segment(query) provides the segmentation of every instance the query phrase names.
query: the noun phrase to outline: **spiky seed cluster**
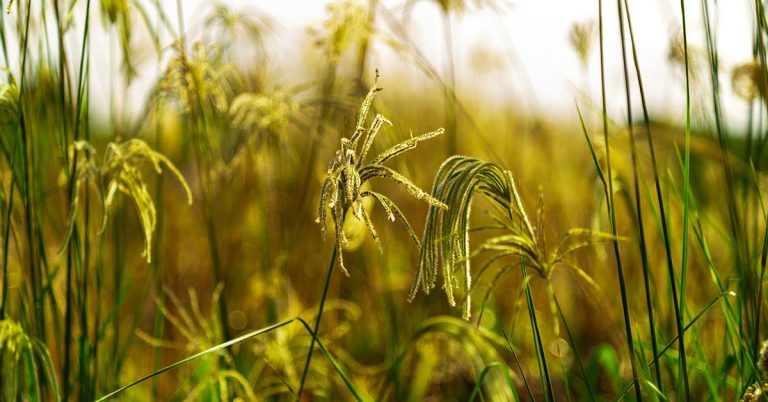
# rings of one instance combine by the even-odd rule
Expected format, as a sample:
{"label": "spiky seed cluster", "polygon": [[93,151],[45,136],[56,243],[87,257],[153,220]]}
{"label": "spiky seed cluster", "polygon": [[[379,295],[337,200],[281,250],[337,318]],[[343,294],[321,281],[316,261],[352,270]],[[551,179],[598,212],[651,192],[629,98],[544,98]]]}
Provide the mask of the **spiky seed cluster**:
{"label": "spiky seed cluster", "polygon": [[363,101],[359,113],[355,131],[350,138],[341,138],[340,147],[329,162],[325,180],[322,185],[317,220],[321,225],[321,231],[324,238],[326,233],[326,210],[330,209],[333,222],[335,226],[335,245],[340,267],[345,274],[350,275],[344,265],[341,247],[347,242],[343,229],[347,212],[351,211],[354,216],[365,223],[374,240],[381,250],[381,245],[368,212],[363,207],[362,200],[366,197],[371,197],[382,206],[390,221],[401,220],[413,241],[419,246],[418,238],[399,207],[387,197],[377,192],[363,189],[363,185],[368,181],[375,178],[389,179],[401,185],[416,198],[423,200],[435,208],[447,209],[446,205],[426,193],[404,176],[393,169],[383,164],[389,160],[416,147],[419,142],[444,134],[443,128],[406,140],[393,146],[366,163],[366,159],[378,132],[385,125],[393,124],[380,114],[376,115],[370,125],[366,128],[368,112],[377,92],[381,90],[375,82]]}
{"label": "spiky seed cluster", "polygon": [[23,350],[29,347],[29,339],[21,326],[12,320],[5,319],[0,321],[0,351],[7,353],[12,357],[14,361],[18,361],[20,355]]}
{"label": "spiky seed cluster", "polygon": [[[540,191],[535,227],[531,222],[526,212],[511,173],[495,164],[464,156],[455,156],[446,160],[440,168],[433,184],[432,193],[433,197],[449,206],[446,212],[431,207],[428,212],[417,274],[408,299],[414,298],[420,287],[427,293],[434,287],[440,272],[443,278],[443,288],[451,305],[456,305],[454,289],[460,285],[464,294],[463,315],[466,320],[471,317],[471,302],[470,293],[473,288],[470,261],[472,257],[484,251],[491,251],[495,253],[476,275],[481,276],[492,263],[506,257],[512,257],[511,262],[502,268],[494,281],[494,285],[502,275],[523,264],[547,282],[551,308],[555,315],[554,291],[549,281],[554,269],[561,265],[571,268],[591,285],[597,287],[594,281],[580,268],[567,259],[568,255],[581,248],[614,238],[609,234],[583,229],[573,229],[566,234],[554,250],[548,251],[543,229],[544,225],[543,198]],[[501,235],[490,238],[474,252],[470,252],[469,238],[471,205],[475,194],[482,194],[503,216],[494,218],[497,224],[488,228],[503,231]],[[458,280],[453,274],[457,268],[463,270],[463,280]],[[555,333],[560,331],[555,319]]]}
{"label": "spiky seed cluster", "polygon": [[749,386],[745,391],[744,397],[739,401],[744,402],[756,402],[765,401],[768,394],[768,383],[763,383],[762,386],[759,382]]}
{"label": "spiky seed cluster", "polygon": [[198,111],[201,107],[205,110],[209,109],[221,113],[227,112],[228,106],[227,93],[231,91],[227,78],[232,66],[227,64],[220,65],[216,46],[195,42],[190,55],[186,54],[180,42],[174,45],[177,54],[170,59],[162,78],[157,85],[156,91],[160,98],[176,99],[184,112]]}
{"label": "spiky seed cluster", "polygon": [[761,344],[761,347],[759,353],[757,362],[759,367],[762,371],[764,378],[768,378],[768,340],[764,340]]}
{"label": "spiky seed cluster", "polygon": [[292,115],[298,111],[299,107],[298,103],[292,100],[289,94],[282,90],[278,89],[265,93],[256,93],[248,92],[238,95],[232,102],[229,109],[229,114],[232,119],[231,123],[232,127],[247,131],[258,131],[262,130],[279,135],[284,134]]}

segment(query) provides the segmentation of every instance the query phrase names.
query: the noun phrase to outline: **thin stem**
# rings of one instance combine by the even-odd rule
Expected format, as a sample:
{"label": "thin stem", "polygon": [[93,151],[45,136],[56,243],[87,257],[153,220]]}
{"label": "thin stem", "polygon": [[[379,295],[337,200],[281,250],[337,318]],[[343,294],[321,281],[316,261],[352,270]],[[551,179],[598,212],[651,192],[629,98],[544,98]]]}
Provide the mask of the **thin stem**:
{"label": "thin stem", "polygon": [[529,317],[531,322],[534,340],[538,357],[537,360],[540,366],[542,377],[542,383],[547,401],[554,402],[555,400],[553,390],[553,386],[549,372],[543,343],[540,332],[530,287],[530,282],[526,281],[527,273],[525,265],[523,265],[521,270],[525,283],[525,294],[528,307]]}
{"label": "thin stem", "polygon": [[[645,237],[645,231],[640,193],[640,181],[638,165],[637,146],[636,146],[634,125],[632,121],[632,110],[626,45],[623,12],[626,7],[626,17],[630,35],[633,55],[637,67],[637,58],[629,8],[625,0],[623,8],[621,0],[617,0],[617,6],[619,17],[619,21],[625,89],[627,113],[627,121],[629,132],[633,177],[633,185],[636,217],[638,226],[638,241],[641,253],[641,261],[642,265],[647,312],[651,336],[652,350],[654,356],[658,355],[658,347],[649,276],[648,252]],[[663,395],[663,384],[658,364],[655,368],[656,386]],[[636,67],[636,72],[639,77],[641,72]]]}
{"label": "thin stem", "polygon": [[[553,299],[557,308],[558,313],[566,331],[569,343],[573,349],[573,355],[575,356],[578,367],[586,386],[589,398],[591,401],[595,401],[594,391],[590,382],[588,379],[581,355],[581,353],[578,348],[576,341],[573,336],[559,302],[557,296],[553,294]],[[565,374],[567,377],[567,370]]]}
{"label": "thin stem", "polygon": [[[632,46],[632,51],[636,75],[640,97],[646,135],[648,142],[654,178],[654,182],[657,198],[662,228],[662,233],[665,249],[666,262],[668,267],[673,267],[672,254],[665,208],[661,187],[652,135],[650,129],[650,121],[642,77],[640,70],[639,62],[635,45],[634,34],[630,14],[630,10],[625,0],[625,7],[627,14],[627,20]],[[652,310],[649,310],[649,318],[651,325],[652,340],[654,348],[654,354],[658,355],[655,350],[657,344]],[[660,368],[656,365],[655,370],[657,378],[657,385],[663,394],[663,386],[660,378]]]}
{"label": "thin stem", "polygon": [[[614,206],[612,169],[608,131],[605,72],[605,64],[604,59],[605,55],[603,18],[602,7],[602,0],[598,0],[600,56],[602,115],[603,130],[606,152],[606,170],[607,188],[604,187],[606,198],[606,203],[610,221],[611,229],[614,239],[612,242],[620,288],[623,316],[629,356],[631,364],[633,378],[634,382],[639,384],[638,379],[638,372],[634,356],[634,342],[632,333],[625,278],[618,239],[618,234]],[[642,395],[639,387],[635,387],[636,398],[638,402],[642,401]]]}
{"label": "thin stem", "polygon": [[[322,296],[319,307],[318,313],[312,334],[312,339],[306,360],[299,389],[296,395],[296,401],[300,400],[303,390],[304,390],[306,378],[309,371],[315,343],[317,340],[317,336],[321,322],[322,317],[332,275],[333,272],[338,251],[338,247],[334,247],[325,282]],[[343,227],[343,224],[338,226]]]}
{"label": "thin stem", "polygon": [[[690,169],[691,111],[690,80],[687,39],[687,30],[685,6],[685,0],[680,0],[682,20],[686,91],[685,155],[684,174],[683,214],[682,247],[681,278],[685,278],[688,256],[688,237],[690,201]],[[684,295],[685,291],[684,280],[681,280],[680,298],[678,298],[676,282],[673,270],[669,270],[669,274],[676,320],[681,369],[681,376],[683,380],[685,400],[690,400],[690,395],[684,337],[683,323],[684,305]]]}
{"label": "thin stem", "polygon": [[[16,184],[16,179],[17,175],[11,173],[9,195],[7,202],[7,208],[5,216],[5,224],[3,236],[3,243],[2,248],[3,252],[2,261],[3,268],[2,299],[0,303],[0,320],[6,318],[7,310],[7,299],[9,287],[8,268],[8,259],[10,232],[13,207],[14,192]],[[15,169],[17,150],[19,141],[15,140],[10,160],[10,166],[11,172]]]}

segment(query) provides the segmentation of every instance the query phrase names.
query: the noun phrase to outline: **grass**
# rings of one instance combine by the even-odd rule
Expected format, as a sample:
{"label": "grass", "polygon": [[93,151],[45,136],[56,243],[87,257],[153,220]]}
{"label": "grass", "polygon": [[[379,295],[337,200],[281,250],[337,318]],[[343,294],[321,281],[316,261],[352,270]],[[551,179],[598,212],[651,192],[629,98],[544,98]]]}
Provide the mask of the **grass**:
{"label": "grass", "polygon": [[[260,10],[214,1],[193,9],[184,2],[108,0],[72,2],[31,0],[2,3],[0,110],[0,228],[2,239],[0,315],[0,400],[467,400],[472,401],[763,400],[766,389],[766,294],[763,290],[768,255],[768,217],[765,206],[766,24],[762,0],[753,5],[753,57],[730,70],[720,58],[716,15],[729,5],[706,0],[669,2],[678,12],[681,38],[674,38],[669,68],[680,70],[681,114],[665,122],[648,95],[650,63],[638,49],[641,31],[629,1],[594,2],[593,19],[573,26],[569,39],[588,85],[590,64],[599,62],[601,93],[593,100],[587,87],[574,105],[579,121],[521,114],[512,103],[490,101],[468,87],[456,36],[460,14],[479,9],[511,13],[502,2],[428,2],[334,1],[308,37],[311,41],[300,61],[307,75],[286,84],[270,60],[279,27]],[[440,30],[449,61],[435,66],[410,35],[408,12],[431,6],[442,18]],[[746,116],[726,116],[726,86],[730,83],[748,106]],[[385,51],[399,55],[411,72],[373,71]],[[611,98],[612,66],[619,66],[624,97]],[[142,82],[150,85],[144,99],[128,102]],[[746,133],[733,129],[743,119]]]}

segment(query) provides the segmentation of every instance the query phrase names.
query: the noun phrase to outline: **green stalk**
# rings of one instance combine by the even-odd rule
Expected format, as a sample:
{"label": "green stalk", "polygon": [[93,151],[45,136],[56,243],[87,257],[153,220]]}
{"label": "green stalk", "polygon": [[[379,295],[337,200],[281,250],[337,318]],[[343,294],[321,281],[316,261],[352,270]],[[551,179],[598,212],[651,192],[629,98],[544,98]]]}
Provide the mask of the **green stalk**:
{"label": "green stalk", "polygon": [[[84,129],[86,141],[90,140],[89,129],[87,122],[88,117],[87,100],[84,101],[86,89],[88,83],[87,76],[89,68],[88,67],[90,59],[86,60],[90,42],[88,40],[89,32],[90,12],[91,0],[87,0],[86,5],[86,11],[78,77],[78,87],[76,113],[74,125],[74,141],[79,139],[83,114],[85,113],[86,124]],[[89,231],[90,215],[90,199],[89,194],[86,190],[84,197],[84,245],[83,270],[81,302],[81,336],[86,343],[88,342],[88,317],[87,310],[90,257],[89,249],[90,241]],[[87,359],[82,359],[79,363],[81,374],[82,398],[92,399],[95,384],[92,383],[92,377],[88,375],[87,370],[88,366]],[[81,353],[87,353],[86,347],[82,347]],[[94,301],[98,304],[98,300]]]}
{"label": "green stalk", "polygon": [[550,402],[554,402],[555,400],[552,381],[549,372],[544,347],[539,328],[529,282],[527,279],[527,272],[525,265],[521,265],[521,270],[525,287],[525,292],[529,317],[531,321],[533,335],[537,356],[537,361],[539,368],[542,381],[542,390],[546,396],[546,400]]}
{"label": "green stalk", "polygon": [[508,335],[506,331],[501,327],[501,331],[513,356],[513,358],[519,371],[528,395],[531,401],[535,400],[534,396],[524,372],[517,355],[512,345]]}
{"label": "green stalk", "polygon": [[[7,209],[4,220],[5,224],[3,234],[3,243],[2,248],[3,252],[2,259],[3,270],[2,293],[2,301],[0,301],[0,319],[7,319],[7,299],[9,287],[8,268],[8,261],[11,221],[13,209],[13,202],[17,175],[12,173],[15,171],[16,160],[16,156],[18,152],[18,145],[19,141],[15,139],[10,158],[9,165],[11,172],[9,194],[7,202]],[[2,12],[0,12],[0,22],[3,22],[3,26],[0,29],[2,33],[3,49],[7,61],[7,53],[5,43],[5,26],[3,21]],[[3,4],[0,0],[0,6]]]}
{"label": "green stalk", "polygon": [[[315,343],[317,339],[326,300],[332,275],[334,268],[338,250],[338,247],[334,247],[325,281],[324,287],[313,331],[312,332],[312,339],[305,363],[302,375],[299,389],[296,395],[296,401],[299,401],[303,392],[307,375],[309,371],[313,352]],[[341,230],[337,226],[336,230]],[[344,216],[346,216],[346,212],[345,210]]]}
{"label": "green stalk", "polygon": [[[629,8],[625,1],[625,6],[627,13],[628,26],[632,45],[633,57],[643,113],[644,124],[650,153],[654,179],[655,190],[659,207],[659,212],[663,239],[665,250],[666,263],[670,279],[674,286],[674,263],[672,259],[672,252],[669,229],[665,204],[661,187],[661,183],[653,139],[653,136],[650,129],[650,121],[642,77],[640,73],[639,61],[634,43],[634,37]],[[661,381],[657,384],[663,391]],[[658,377],[658,364],[656,370]]]}
{"label": "green stalk", "polygon": [[120,351],[121,328],[120,313],[124,299],[123,288],[122,284],[123,278],[123,272],[125,268],[125,241],[122,236],[123,232],[120,229],[124,221],[122,208],[116,208],[112,225],[112,233],[113,243],[115,246],[113,260],[114,267],[112,281],[113,302],[112,311],[110,312],[113,338],[111,354],[114,358],[112,366],[112,371],[109,376],[111,380],[110,387],[118,379],[121,369],[123,363]]}
{"label": "green stalk", "polygon": [[680,368],[683,381],[685,400],[690,400],[690,394],[683,327],[683,319],[685,304],[685,280],[688,258],[688,239],[690,199],[689,193],[690,189],[690,146],[691,128],[690,83],[687,37],[687,29],[685,7],[685,0],[680,0],[682,19],[684,53],[685,63],[686,99],[685,151],[684,174],[684,194],[681,271],[681,286],[679,299],[677,293],[674,271],[670,270],[669,274],[675,311],[680,359]]}
{"label": "green stalk", "polygon": [[[165,294],[162,290],[162,266],[160,262],[163,257],[162,253],[162,247],[153,247],[154,254],[152,257],[152,271],[155,297],[164,304]],[[155,107],[155,118],[157,122],[155,126],[155,149],[160,153],[164,153],[164,146],[161,123],[159,118],[160,114],[160,109],[159,104]],[[165,316],[158,310],[156,310],[154,319],[153,330],[153,337],[156,339],[162,339],[165,327]],[[155,190],[157,203],[163,209],[165,205],[165,192],[164,179],[158,176]],[[165,231],[165,214],[161,212],[157,215],[156,230],[156,236],[158,244],[162,244]],[[158,400],[159,388],[159,377],[154,377],[151,386],[151,394],[153,400]],[[160,363],[160,348],[154,348],[152,355],[152,367],[155,371]],[[158,64],[160,64],[162,54],[158,53]]]}
{"label": "green stalk", "polygon": [[[72,368],[71,354],[73,315],[73,276],[76,240],[79,236],[76,221],[67,243],[66,272],[64,355],[64,363],[62,379],[63,383],[62,392],[63,400],[69,400],[71,391],[70,372]],[[59,1],[55,0],[53,6],[55,15],[60,58],[58,66],[59,80],[58,100],[62,115],[63,147],[65,164],[69,167],[68,198],[71,206],[75,196],[77,161],[76,156],[70,161],[67,147],[70,142],[69,138],[66,102],[65,65],[62,21],[61,16]]]}
{"label": "green stalk", "polygon": [[[584,366],[582,358],[576,342],[573,336],[556,295],[552,295],[559,314],[560,318],[564,325],[570,346],[573,348],[573,353],[576,359],[580,371],[584,380],[590,400],[595,401],[594,391],[590,383],[587,379],[587,375]],[[567,376],[567,370],[564,371]]]}
{"label": "green stalk", "polygon": [[100,236],[97,243],[97,262],[94,270],[95,276],[95,293],[94,298],[97,302],[95,308],[93,330],[94,348],[94,356],[92,364],[92,368],[94,375],[94,385],[91,396],[95,396],[98,388],[98,382],[100,377],[101,371],[99,367],[99,348],[103,334],[101,330],[101,307],[103,279],[104,264],[102,251],[104,246],[103,236]]}
{"label": "green stalk", "polygon": [[[602,0],[598,0],[600,56],[602,115],[604,141],[606,145],[606,158],[607,188],[603,187],[606,192],[606,204],[610,221],[611,231],[614,238],[612,242],[619,281],[622,304],[623,317],[627,342],[628,354],[631,364],[633,380],[638,384],[638,371],[634,356],[634,346],[624,273],[620,250],[618,242],[618,235],[614,205],[612,168],[610,154],[610,146],[608,134],[607,109],[606,96],[604,52],[604,38]],[[636,398],[638,402],[642,402],[642,395],[639,387],[635,387]]]}
{"label": "green stalk", "polygon": [[[717,77],[719,69],[719,57],[717,51],[716,40],[711,26],[709,5],[707,1],[702,0],[702,8],[704,21],[713,97],[713,108],[719,145],[723,161],[724,173],[726,177],[729,220],[734,247],[733,252],[734,261],[739,272],[745,278],[758,278],[762,282],[765,272],[765,259],[761,259],[761,273],[751,272],[753,266],[750,262],[749,237],[746,232],[746,228],[738,212],[735,196],[736,192],[733,172],[728,158],[729,150],[727,145],[720,101],[720,87]],[[760,342],[761,314],[763,299],[761,282],[755,287],[755,280],[742,280],[741,285],[741,292],[747,295],[751,302],[752,312],[752,322],[746,324],[751,328],[752,332],[750,360],[755,361],[757,358]],[[762,68],[765,69],[765,49],[763,40],[764,20],[760,17],[764,11],[760,1],[756,0],[756,31],[755,35],[756,41],[753,51],[754,56],[760,59]],[[748,159],[752,162],[752,105],[749,107],[749,125],[746,150]],[[758,157],[756,161],[758,170],[762,159]],[[745,202],[744,216],[749,216]],[[756,84],[765,86],[765,81]],[[764,73],[759,75],[765,80]],[[762,248],[765,252],[765,241]],[[748,196],[745,190],[744,197]]]}
{"label": "green stalk", "polygon": [[[638,80],[640,80],[640,76],[629,8],[626,0],[624,0],[624,8],[621,0],[617,0],[617,5],[621,43],[626,102],[632,164],[634,198],[638,228],[638,240],[641,256],[647,312],[649,323],[649,330],[651,334],[652,352],[655,357],[658,353],[658,347],[649,276],[648,252],[647,248],[640,193],[640,179],[638,171],[638,160],[634,126],[632,119],[632,109],[626,46],[623,11],[626,7],[627,21],[630,34],[632,48]],[[660,393],[664,393],[660,369],[658,364],[655,368],[656,385]]]}
{"label": "green stalk", "polygon": [[[690,321],[684,328],[684,332],[688,330],[716,304],[716,302],[728,295],[727,291],[716,296],[694,317]],[[659,359],[663,357],[666,352],[673,347],[678,340],[679,336],[675,336],[659,353],[661,354],[655,356],[648,366],[659,364]],[[633,383],[625,387],[622,392],[614,398],[614,401],[619,401],[623,399],[632,387],[638,388],[637,383]]]}
{"label": "green stalk", "polygon": [[72,244],[78,235],[76,230],[73,230],[67,249],[67,254],[65,302],[65,324],[64,347],[65,354],[64,357],[64,364],[62,378],[63,385],[62,390],[63,400],[69,400],[71,390],[70,389],[71,385],[69,380],[71,367],[71,353],[70,348],[72,341],[72,322],[73,318],[72,297],[72,287],[73,265],[74,253]]}
{"label": "green stalk", "polygon": [[[79,252],[79,235],[76,223],[67,246],[66,287],[65,332],[64,346],[65,350],[63,375],[63,399],[68,400],[71,392],[70,373],[72,369],[71,354],[73,309],[72,305],[73,291],[72,287],[73,273],[75,261]],[[81,113],[81,107],[84,84],[86,43],[88,32],[88,17],[90,13],[90,0],[87,3],[83,42],[79,72],[79,84],[77,98],[77,107],[73,133],[74,137],[73,141],[77,141],[79,136]],[[85,309],[85,305],[87,298],[87,277],[88,267],[84,265],[83,284],[81,299],[81,323],[83,336],[87,336],[87,315]],[[71,206],[75,197],[77,166],[77,157],[72,157],[68,193]],[[60,100],[63,110],[65,143],[69,142],[67,138],[67,131],[68,123],[63,92]],[[81,360],[79,366],[80,373],[81,393],[86,387],[85,382],[85,362]],[[58,5],[57,1],[55,6],[60,36],[64,34],[61,31]],[[63,38],[60,38],[60,52],[63,52]],[[64,78],[62,78],[60,91],[64,91]],[[86,203],[86,217],[89,206]],[[68,160],[68,154],[65,154],[65,160]],[[63,66],[59,74],[63,74]],[[88,228],[83,228],[87,234]],[[81,354],[84,348],[81,344]],[[62,59],[61,64],[66,63]]]}
{"label": "green stalk", "polygon": [[[8,258],[10,231],[12,214],[15,182],[15,175],[11,174],[11,179],[7,209],[4,220],[5,224],[3,231],[3,251],[2,262],[3,268],[2,295],[2,299],[0,302],[0,319],[6,319],[8,311],[7,306],[7,299],[9,287],[8,268]],[[14,142],[14,149],[10,163],[11,169],[12,171],[15,164],[16,146],[17,142]]]}
{"label": "green stalk", "polygon": [[[632,53],[641,102],[645,132],[648,142],[654,178],[654,182],[660,213],[663,239],[665,247],[665,253],[667,266],[673,268],[672,254],[665,208],[658,171],[655,149],[653,143],[653,136],[650,129],[650,120],[647,106],[645,93],[635,42],[629,6],[625,0],[625,7],[627,15],[627,21],[632,47]],[[649,303],[649,316],[650,328],[652,336],[652,345],[654,355],[658,355],[655,322],[652,309]],[[658,390],[663,394],[663,383],[661,379],[660,369],[659,365],[655,365],[655,372]],[[648,287],[646,276],[646,291]],[[647,264],[647,257],[643,265]],[[645,296],[649,297],[647,291]]]}
{"label": "green stalk", "polygon": [[31,1],[28,1],[23,46],[22,77],[19,99],[19,124],[17,128],[20,133],[22,147],[24,180],[23,193],[24,214],[26,223],[27,250],[28,252],[31,281],[34,316],[38,338],[45,340],[45,317],[41,293],[42,274],[37,263],[38,253],[36,249],[35,232],[35,199],[32,191],[34,180],[32,172],[34,161],[32,147],[32,139],[28,136],[24,112],[23,99],[25,80],[25,74],[28,49]]}

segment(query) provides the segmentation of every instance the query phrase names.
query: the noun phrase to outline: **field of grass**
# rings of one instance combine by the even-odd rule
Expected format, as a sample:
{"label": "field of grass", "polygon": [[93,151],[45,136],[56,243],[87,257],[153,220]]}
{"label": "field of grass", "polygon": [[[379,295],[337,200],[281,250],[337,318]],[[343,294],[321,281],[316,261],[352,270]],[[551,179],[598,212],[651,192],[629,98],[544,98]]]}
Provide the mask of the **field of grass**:
{"label": "field of grass", "polygon": [[[594,19],[573,26],[570,44],[585,70],[600,71],[600,92],[585,90],[575,97],[576,120],[523,112],[518,101],[497,101],[457,90],[460,57],[451,28],[459,15],[479,9],[515,13],[506,1],[333,1],[304,37],[303,76],[283,85],[273,56],[276,32],[267,1],[254,6],[234,2],[166,0],[16,0],[0,4],[0,162],[0,400],[403,401],[665,401],[768,401],[768,292],[763,291],[768,261],[768,153],[768,74],[766,60],[768,25],[763,0],[751,1],[753,58],[733,67],[720,65],[717,15],[729,2],[683,0],[669,3],[678,11],[680,35],[669,42],[669,68],[680,72],[681,114],[674,118],[652,116],[644,60],[638,55],[630,1],[587,1]],[[444,36],[431,42],[449,56],[446,63],[432,64],[410,35],[409,9],[426,2],[441,10]],[[383,48],[411,66],[403,71],[379,71],[372,61]],[[747,116],[725,116],[725,89],[741,97]],[[621,67],[625,97],[606,87],[608,64]]]}

